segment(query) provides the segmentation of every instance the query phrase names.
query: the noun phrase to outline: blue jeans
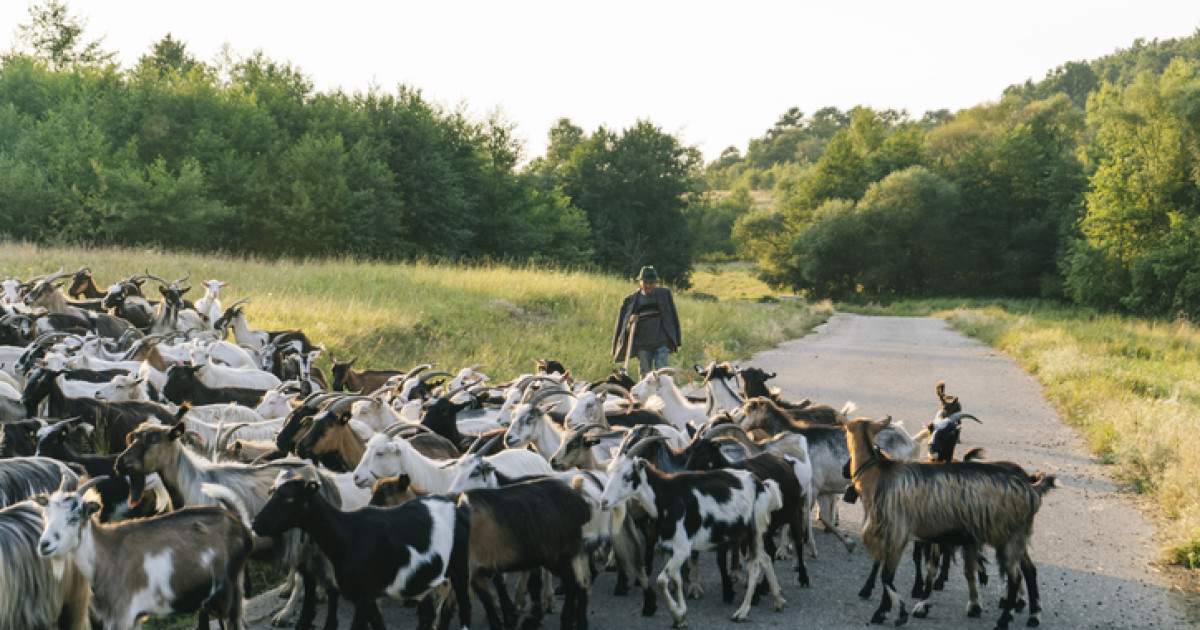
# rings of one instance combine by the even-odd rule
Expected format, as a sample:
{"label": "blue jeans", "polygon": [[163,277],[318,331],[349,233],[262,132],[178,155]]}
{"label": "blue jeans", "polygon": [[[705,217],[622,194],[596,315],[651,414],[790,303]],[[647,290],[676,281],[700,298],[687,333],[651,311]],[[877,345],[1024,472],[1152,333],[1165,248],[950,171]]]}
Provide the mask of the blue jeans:
{"label": "blue jeans", "polygon": [[655,349],[639,350],[636,351],[639,362],[639,379],[644,377],[652,371],[667,366],[668,362],[668,347],[665,345]]}

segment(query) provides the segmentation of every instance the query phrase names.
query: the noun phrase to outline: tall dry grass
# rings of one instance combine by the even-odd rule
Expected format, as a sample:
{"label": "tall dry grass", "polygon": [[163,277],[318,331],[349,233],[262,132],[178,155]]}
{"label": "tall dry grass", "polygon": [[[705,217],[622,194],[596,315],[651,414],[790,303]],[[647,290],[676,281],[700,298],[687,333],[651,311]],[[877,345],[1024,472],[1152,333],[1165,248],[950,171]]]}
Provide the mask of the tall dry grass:
{"label": "tall dry grass", "polygon": [[1117,467],[1123,478],[1161,505],[1168,520],[1165,554],[1172,561],[1195,568],[1200,562],[1200,331],[1188,321],[1150,321],[1041,304],[1030,308],[996,307],[956,310],[948,319],[954,327],[1015,357],[1024,368],[1037,377],[1067,422],[1079,427],[1094,451]]}
{"label": "tall dry grass", "polygon": [[[151,250],[40,246],[12,243],[0,245],[0,274],[28,276],[88,265],[99,284],[105,285],[127,275],[147,270],[169,280],[191,273],[192,300],[201,297],[199,282],[214,277],[231,284],[220,296],[226,306],[242,296],[252,298],[245,308],[250,325],[270,330],[298,328],[329,349],[317,365],[327,368],[330,355],[359,358],[356,367],[406,367],[433,360],[448,370],[479,362],[494,379],[506,379],[532,369],[534,358],[557,358],[582,378],[601,378],[619,365],[610,358],[611,339],[620,300],[636,286],[612,277],[570,270],[494,265],[462,266],[428,263],[390,263],[349,260],[266,260],[217,255],[175,254]],[[676,295],[685,344],[678,354],[671,355],[670,364],[685,367],[713,359],[734,360],[806,333],[833,313],[829,304],[813,307],[795,303],[769,305],[717,302]]]}

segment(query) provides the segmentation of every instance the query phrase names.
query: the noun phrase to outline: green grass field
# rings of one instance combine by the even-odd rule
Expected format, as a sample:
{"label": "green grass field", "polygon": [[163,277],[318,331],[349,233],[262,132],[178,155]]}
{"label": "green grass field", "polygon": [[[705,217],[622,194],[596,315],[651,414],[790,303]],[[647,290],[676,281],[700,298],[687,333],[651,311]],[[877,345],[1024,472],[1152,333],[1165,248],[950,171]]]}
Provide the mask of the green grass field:
{"label": "green grass field", "polygon": [[[426,263],[388,263],[347,260],[307,260],[273,261],[212,255],[176,254],[137,249],[96,249],[0,244],[0,274],[27,277],[89,265],[98,284],[105,286],[124,276],[146,271],[169,280],[191,273],[191,300],[202,296],[201,282],[212,277],[231,283],[220,295],[225,306],[244,296],[252,299],[244,308],[251,326],[271,330],[299,328],[328,349],[317,365],[327,369],[330,356],[359,358],[356,367],[405,368],[424,362],[436,362],[449,371],[480,362],[493,379],[502,380],[533,370],[535,358],[557,358],[582,379],[602,378],[618,365],[609,356],[619,301],[637,286],[612,277],[578,271],[490,265],[465,267]],[[800,303],[756,304],[693,298],[681,293],[676,296],[683,334],[683,348],[669,359],[672,365],[687,367],[713,359],[736,360],[806,333],[833,313],[829,305],[811,307]]]}

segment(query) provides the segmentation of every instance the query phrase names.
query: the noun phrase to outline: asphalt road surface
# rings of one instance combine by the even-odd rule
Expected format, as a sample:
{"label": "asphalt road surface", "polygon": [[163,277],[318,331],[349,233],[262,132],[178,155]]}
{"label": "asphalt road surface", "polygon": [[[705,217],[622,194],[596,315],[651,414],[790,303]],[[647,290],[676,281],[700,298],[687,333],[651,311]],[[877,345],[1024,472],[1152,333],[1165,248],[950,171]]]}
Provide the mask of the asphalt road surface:
{"label": "asphalt road surface", "polygon": [[[964,423],[962,447],[985,446],[990,458],[1014,460],[1028,469],[1056,474],[1061,485],[1047,496],[1037,517],[1030,555],[1037,565],[1043,605],[1042,626],[1051,628],[1196,628],[1154,562],[1156,529],[1084,445],[1042,397],[1038,384],[1005,355],[949,329],[941,319],[872,317],[837,314],[816,333],[759,354],[746,363],[779,373],[772,383],[791,399],[807,398],[839,407],[847,400],[857,403],[857,416],[900,419],[912,435],[937,412],[934,384],[945,379],[948,393],[960,397],[964,410],[979,417],[984,424]],[[881,590],[868,602],[856,596],[872,564],[860,546],[851,554],[829,533],[816,531],[819,558],[807,560],[812,587],[800,589],[788,562],[775,562],[788,603],[784,612],[774,612],[767,596],[743,625],[728,621],[736,606],[722,603],[714,557],[706,553],[701,561],[705,598],[689,601],[688,626],[698,629],[744,627],[842,628],[867,626]],[[992,579],[982,590],[983,618],[966,618],[967,590],[958,562],[944,591],[934,593],[929,618],[909,620],[909,627],[927,630],[994,628],[1001,594],[994,564],[988,564]],[[671,619],[661,604],[655,617],[640,617],[640,592],[613,597],[614,573],[597,577],[591,591],[589,618],[592,629],[669,628]],[[249,603],[248,612],[253,628],[269,628],[271,612],[283,603],[270,592]],[[384,600],[382,609],[389,628],[415,628],[415,610]],[[840,529],[857,541],[862,515],[858,505],[840,504]],[[907,558],[897,574],[897,585],[911,609],[912,565]],[[340,627],[348,629],[352,606],[343,602]],[[476,628],[487,624],[477,602],[473,611]],[[558,627],[557,613],[543,621],[546,628]],[[1024,625],[1027,616],[1018,613],[1013,627]]]}

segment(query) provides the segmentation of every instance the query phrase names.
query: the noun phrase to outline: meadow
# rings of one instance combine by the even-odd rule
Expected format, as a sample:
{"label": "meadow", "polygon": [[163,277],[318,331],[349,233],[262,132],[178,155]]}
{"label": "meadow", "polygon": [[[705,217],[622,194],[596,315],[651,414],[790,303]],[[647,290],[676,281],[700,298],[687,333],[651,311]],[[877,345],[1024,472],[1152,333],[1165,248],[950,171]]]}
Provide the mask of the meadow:
{"label": "meadow", "polygon": [[[578,270],[492,265],[460,266],[428,262],[394,263],[353,260],[277,260],[116,248],[50,247],[11,243],[0,245],[0,275],[23,277],[88,266],[102,287],[120,278],[147,271],[170,281],[190,274],[190,300],[203,296],[200,282],[213,277],[231,284],[220,296],[226,306],[243,297],[251,298],[244,308],[251,326],[269,330],[299,328],[328,349],[316,364],[326,370],[331,358],[358,358],[356,368],[407,368],[423,362],[436,362],[449,371],[480,362],[492,379],[503,380],[534,369],[534,358],[559,359],[580,378],[601,379],[620,365],[610,358],[612,335],[621,298],[636,288],[634,282]],[[803,303],[757,304],[696,299],[684,292],[676,295],[684,345],[669,364],[690,369],[693,364],[745,358],[788,339],[803,336],[833,313],[830,304],[811,306]]]}
{"label": "meadow", "polygon": [[954,328],[1012,356],[1028,372],[1039,380],[1049,401],[1054,404],[1066,422],[1078,428],[1096,454],[1112,466],[1118,477],[1159,506],[1166,521],[1161,541],[1165,560],[1195,569],[1200,563],[1200,419],[1200,330],[1188,320],[1146,320],[1043,301],[931,299],[898,301],[890,304],[838,305],[838,309],[861,313],[945,317]]}

